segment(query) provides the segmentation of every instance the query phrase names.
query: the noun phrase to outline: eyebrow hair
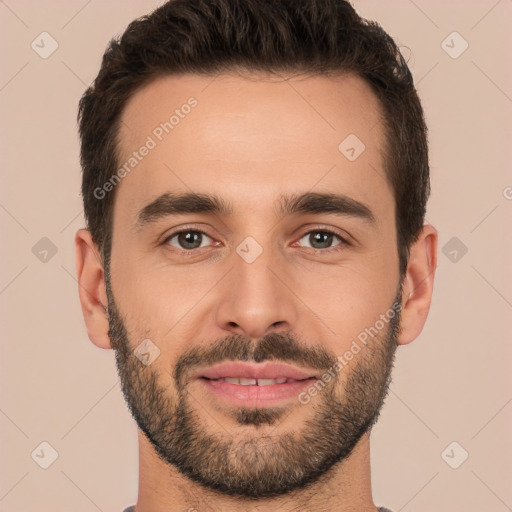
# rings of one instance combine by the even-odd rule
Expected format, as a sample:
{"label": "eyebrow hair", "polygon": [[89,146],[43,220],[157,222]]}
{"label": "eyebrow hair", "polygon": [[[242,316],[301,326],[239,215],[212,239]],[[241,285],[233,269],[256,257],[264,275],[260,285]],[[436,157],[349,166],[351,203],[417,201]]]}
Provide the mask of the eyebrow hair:
{"label": "eyebrow hair", "polygon": [[[180,194],[164,193],[139,211],[135,226],[136,230],[140,230],[145,226],[168,216],[191,213],[206,213],[214,215],[227,216],[233,216],[233,209],[232,205],[219,196],[201,193],[186,193]],[[371,224],[375,224],[375,217],[368,206],[347,196],[331,193],[313,193],[309,192],[304,194],[281,195],[275,210],[276,216],[283,217],[297,213],[316,214],[331,214],[350,217],[356,217]]]}

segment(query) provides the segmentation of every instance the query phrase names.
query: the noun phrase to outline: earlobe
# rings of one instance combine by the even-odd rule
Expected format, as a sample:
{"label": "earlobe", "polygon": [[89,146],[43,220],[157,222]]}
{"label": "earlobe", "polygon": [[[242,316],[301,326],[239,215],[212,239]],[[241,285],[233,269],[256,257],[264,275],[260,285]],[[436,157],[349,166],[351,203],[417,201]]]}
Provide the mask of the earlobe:
{"label": "earlobe", "polygon": [[423,328],[427,318],[432,298],[434,277],[437,264],[437,232],[432,225],[424,225],[417,240],[411,247],[406,276],[403,283],[402,294],[401,328],[398,340],[398,344],[408,344],[419,336]]}
{"label": "earlobe", "polygon": [[79,296],[89,338],[97,346],[105,349],[112,348],[108,332],[109,326],[106,311],[107,300],[103,267],[97,246],[92,239],[91,233],[85,229],[79,229],[75,236],[76,269],[79,288]]}

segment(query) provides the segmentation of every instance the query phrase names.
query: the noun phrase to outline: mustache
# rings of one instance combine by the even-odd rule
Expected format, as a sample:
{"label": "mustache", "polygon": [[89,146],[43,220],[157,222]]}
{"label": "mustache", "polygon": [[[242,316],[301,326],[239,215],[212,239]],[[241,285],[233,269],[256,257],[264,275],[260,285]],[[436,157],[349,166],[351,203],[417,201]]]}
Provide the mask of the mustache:
{"label": "mustache", "polygon": [[333,366],[337,361],[336,355],[331,353],[321,346],[310,346],[305,344],[298,338],[292,334],[270,333],[257,341],[241,335],[233,335],[219,340],[207,346],[193,347],[187,350],[178,360],[174,368],[174,378],[180,389],[184,386],[188,374],[199,366],[211,366],[226,361],[262,362],[267,361],[276,361],[304,366],[321,371],[325,371]]}

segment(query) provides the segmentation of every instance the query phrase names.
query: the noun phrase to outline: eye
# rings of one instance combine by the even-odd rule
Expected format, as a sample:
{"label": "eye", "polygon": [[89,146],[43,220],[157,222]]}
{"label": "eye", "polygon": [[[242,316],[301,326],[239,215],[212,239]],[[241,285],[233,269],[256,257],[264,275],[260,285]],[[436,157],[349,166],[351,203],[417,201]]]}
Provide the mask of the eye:
{"label": "eye", "polygon": [[[196,229],[183,229],[172,234],[165,239],[163,243],[171,246],[184,253],[190,252],[212,245],[213,239],[203,231]],[[326,251],[327,249],[340,250],[349,244],[346,240],[336,233],[328,229],[317,229],[305,233],[297,243],[303,247],[308,247],[314,250]]]}
{"label": "eye", "polygon": [[178,231],[165,239],[163,244],[168,244],[179,249],[187,251],[204,247],[210,244],[206,243],[204,246],[205,238],[211,242],[212,240],[204,231],[188,229],[186,230]]}
{"label": "eye", "polygon": [[[349,245],[342,237],[330,230],[323,229],[319,230],[310,231],[303,236],[299,241],[305,240],[311,245],[304,245],[301,242],[301,246],[309,247],[316,250],[328,249],[334,247],[342,245]],[[337,238],[338,242],[333,245],[333,241],[336,241]]]}

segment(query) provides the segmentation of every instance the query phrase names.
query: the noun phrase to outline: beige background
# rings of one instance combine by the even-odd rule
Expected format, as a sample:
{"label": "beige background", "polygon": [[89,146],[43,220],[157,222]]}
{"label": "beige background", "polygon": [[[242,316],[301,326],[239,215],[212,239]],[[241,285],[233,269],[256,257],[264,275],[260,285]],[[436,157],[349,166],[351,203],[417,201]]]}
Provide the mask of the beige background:
{"label": "beige background", "polygon": [[[510,171],[512,136],[511,0],[436,1],[418,0],[359,0],[354,3],[361,15],[377,20],[405,48],[424,105],[430,130],[433,192],[427,218],[439,230],[440,248],[434,298],[427,327],[417,341],[399,350],[391,391],[373,436],[372,471],[375,502],[401,512],[501,512],[512,510],[512,388],[511,384],[512,242],[512,176]],[[136,430],[120,390],[112,351],[101,351],[88,340],[78,300],[73,243],[74,232],[83,225],[76,117],[78,99],[97,73],[104,48],[112,35],[121,33],[129,21],[159,5],[157,0],[122,1],[76,0],[46,1],[0,0],[3,63],[0,78],[0,104],[2,115],[0,218],[2,237],[0,292],[2,326],[0,416],[1,463],[0,482],[0,512],[36,511],[117,512],[136,501],[138,468]],[[60,47],[45,60],[30,47],[43,30],[49,32]],[[59,454],[49,469],[42,469],[33,459],[48,461],[50,450],[38,445],[46,440]],[[456,60],[447,54],[462,50],[463,40],[454,35],[441,44],[455,30],[470,46]],[[57,252],[44,255],[42,237],[50,239]],[[464,449],[470,456],[457,470],[449,467],[461,461]],[[455,440],[460,446],[445,449]],[[460,244],[468,248],[463,256]]]}

